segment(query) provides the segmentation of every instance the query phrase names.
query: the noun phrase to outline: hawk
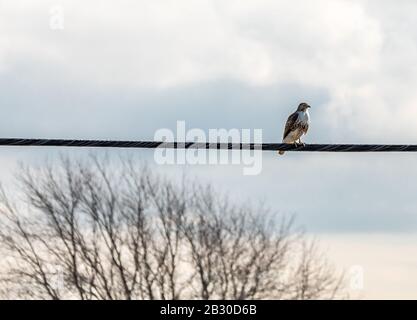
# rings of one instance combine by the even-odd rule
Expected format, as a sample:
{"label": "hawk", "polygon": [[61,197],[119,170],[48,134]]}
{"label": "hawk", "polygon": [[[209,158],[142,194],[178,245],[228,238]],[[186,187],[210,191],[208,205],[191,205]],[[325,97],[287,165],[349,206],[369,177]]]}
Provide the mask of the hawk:
{"label": "hawk", "polygon": [[[308,111],[309,108],[312,108],[306,103],[300,103],[296,111],[288,117],[285,127],[283,138],[283,143],[295,144],[297,146],[298,144],[305,145],[301,140],[301,136],[306,134],[309,128],[310,122],[310,117]],[[282,156],[285,152],[280,150],[278,153]]]}

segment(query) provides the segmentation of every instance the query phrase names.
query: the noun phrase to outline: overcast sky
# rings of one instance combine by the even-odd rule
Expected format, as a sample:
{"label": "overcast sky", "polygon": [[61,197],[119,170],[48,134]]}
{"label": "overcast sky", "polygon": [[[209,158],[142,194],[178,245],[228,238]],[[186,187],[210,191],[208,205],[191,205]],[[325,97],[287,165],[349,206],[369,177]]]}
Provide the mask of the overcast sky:
{"label": "overcast sky", "polygon": [[[365,1],[324,0],[308,1],[246,0],[210,1],[197,0],[83,1],[79,0],[43,1],[0,0],[0,137],[152,139],[156,130],[163,128],[175,128],[177,120],[185,120],[188,128],[234,128],[263,129],[264,142],[280,142],[285,120],[301,100],[311,104],[312,125],[306,143],[417,143],[417,2],[412,0],[392,1]],[[296,214],[300,223],[308,230],[317,234],[337,234],[339,244],[342,234],[377,234],[391,243],[392,234],[402,239],[417,231],[417,154],[329,154],[288,153],[283,157],[265,152],[261,176],[243,176],[240,166],[188,166],[156,167],[162,172],[176,176],[186,173],[214,184],[238,199],[263,200],[278,212]],[[55,150],[1,148],[0,153],[0,179],[7,180],[17,161],[40,161]],[[152,151],[133,151],[143,157],[152,161]],[[88,152],[69,149],[65,153],[81,155]],[[410,269],[408,263],[407,272],[417,272],[417,263]]]}

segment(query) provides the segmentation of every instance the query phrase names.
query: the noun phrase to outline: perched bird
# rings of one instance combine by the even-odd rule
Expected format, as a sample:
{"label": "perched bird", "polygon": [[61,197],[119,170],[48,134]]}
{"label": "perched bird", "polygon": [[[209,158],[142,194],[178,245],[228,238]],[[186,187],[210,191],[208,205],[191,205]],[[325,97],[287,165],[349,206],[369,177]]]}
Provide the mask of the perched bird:
{"label": "perched bird", "polygon": [[[283,143],[294,144],[297,146],[298,144],[303,145],[305,144],[301,140],[301,136],[306,134],[309,128],[310,122],[310,116],[307,110],[312,107],[306,103],[301,103],[295,112],[289,116],[286,123],[284,132],[283,137]],[[285,152],[280,150],[278,153],[282,156]]]}

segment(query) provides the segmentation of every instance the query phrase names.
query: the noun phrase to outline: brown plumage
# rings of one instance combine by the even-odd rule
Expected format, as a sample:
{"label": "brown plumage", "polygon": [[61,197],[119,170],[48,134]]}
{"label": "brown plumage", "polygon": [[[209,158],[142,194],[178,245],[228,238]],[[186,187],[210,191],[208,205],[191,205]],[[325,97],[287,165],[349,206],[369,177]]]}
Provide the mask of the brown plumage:
{"label": "brown plumage", "polygon": [[[306,134],[308,132],[310,121],[310,117],[308,111],[309,108],[312,108],[306,103],[301,103],[298,107],[296,111],[289,116],[286,123],[283,136],[283,143],[292,143],[297,145],[297,140],[299,144],[304,144],[301,140],[301,136]],[[286,152],[283,151],[279,151],[279,154],[282,155]]]}

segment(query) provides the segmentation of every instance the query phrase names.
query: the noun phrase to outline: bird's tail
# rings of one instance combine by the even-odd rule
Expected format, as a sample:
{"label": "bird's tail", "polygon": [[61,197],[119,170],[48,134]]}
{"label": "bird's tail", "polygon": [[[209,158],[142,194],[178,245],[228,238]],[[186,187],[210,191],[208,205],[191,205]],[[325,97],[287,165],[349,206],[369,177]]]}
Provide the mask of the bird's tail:
{"label": "bird's tail", "polygon": [[281,151],[278,151],[279,156],[280,155],[284,155],[285,151],[279,150]]}

